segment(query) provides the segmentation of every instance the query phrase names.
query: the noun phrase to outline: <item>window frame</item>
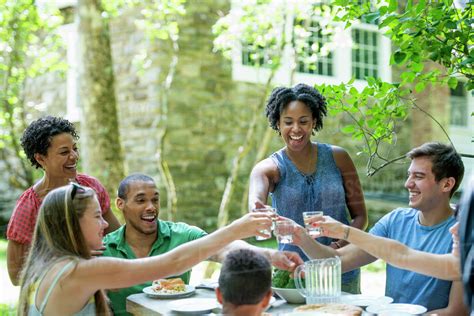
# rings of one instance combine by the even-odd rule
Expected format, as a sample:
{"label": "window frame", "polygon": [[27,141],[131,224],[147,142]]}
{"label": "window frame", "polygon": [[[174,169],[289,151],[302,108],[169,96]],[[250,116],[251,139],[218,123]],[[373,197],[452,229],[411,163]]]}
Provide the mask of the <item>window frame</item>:
{"label": "window frame", "polygon": [[[290,61],[293,61],[292,50],[287,44],[283,52],[282,58],[283,62],[275,74],[272,83],[280,85],[290,85],[296,82],[303,82],[311,85],[324,83],[329,84],[338,84],[349,81],[352,77],[352,49],[346,49],[336,48],[332,51],[333,55],[333,76],[304,73],[295,71],[293,78],[291,71],[293,66]],[[350,27],[344,30],[342,23],[333,23],[334,27],[339,29],[343,36],[350,38],[352,44],[352,29],[356,28],[363,30],[376,32],[379,45],[378,50],[378,78],[388,82],[392,82],[392,72],[390,64],[391,48],[391,43],[390,39],[383,35],[376,25],[361,22],[355,23]],[[265,84],[268,80],[271,74],[271,70],[267,68],[242,64],[242,44],[240,43],[234,46],[232,54],[232,79],[236,81],[258,84]],[[285,32],[286,38],[292,38],[293,30],[294,15],[290,13],[287,16]],[[366,80],[359,79],[355,79],[354,86],[361,89],[367,85]],[[232,1],[232,6],[237,8],[238,4],[234,1]]]}

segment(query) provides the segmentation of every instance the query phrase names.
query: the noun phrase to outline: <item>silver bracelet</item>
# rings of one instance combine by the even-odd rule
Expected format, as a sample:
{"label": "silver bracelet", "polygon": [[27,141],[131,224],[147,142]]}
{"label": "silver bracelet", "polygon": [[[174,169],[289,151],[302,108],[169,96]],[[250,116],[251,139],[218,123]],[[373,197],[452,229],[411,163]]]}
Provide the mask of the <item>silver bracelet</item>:
{"label": "silver bracelet", "polygon": [[345,226],[344,229],[344,234],[343,239],[347,241],[349,236],[350,231],[350,227],[349,226]]}

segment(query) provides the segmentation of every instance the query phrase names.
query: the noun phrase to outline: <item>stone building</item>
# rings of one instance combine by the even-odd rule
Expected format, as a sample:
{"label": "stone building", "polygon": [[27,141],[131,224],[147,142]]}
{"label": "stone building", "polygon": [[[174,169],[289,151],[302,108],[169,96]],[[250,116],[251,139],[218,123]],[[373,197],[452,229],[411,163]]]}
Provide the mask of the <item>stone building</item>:
{"label": "stone building", "polygon": [[[164,157],[168,163],[176,184],[178,199],[178,220],[183,220],[208,229],[215,227],[218,210],[233,158],[244,141],[252,116],[248,106],[266,97],[263,89],[263,81],[243,59],[226,60],[218,53],[213,52],[213,40],[212,27],[218,18],[218,12],[228,12],[231,5],[228,0],[201,0],[186,2],[186,14],[180,19],[179,59],[175,76],[169,94],[169,125],[165,143]],[[114,65],[121,138],[124,151],[126,172],[142,172],[154,176],[159,183],[154,134],[151,128],[155,109],[160,106],[159,96],[162,82],[171,58],[169,49],[156,42],[148,52],[153,63],[143,72],[133,63],[135,55],[144,52],[144,34],[137,29],[134,23],[134,13],[130,13],[111,21],[111,42]],[[64,25],[62,31],[68,43],[67,56],[70,68],[66,79],[52,74],[39,78],[28,86],[28,99],[36,105],[43,105],[41,111],[34,113],[32,118],[44,113],[66,116],[79,124],[83,118],[77,105],[75,70],[77,59],[77,42],[76,23]],[[351,76],[351,71],[379,71],[379,75],[389,79],[392,74],[387,62],[391,45],[368,25],[355,31],[364,43],[360,43],[372,57],[360,61],[351,68],[347,63],[351,63],[351,49],[339,50],[329,59],[322,60],[320,67],[322,73],[308,73],[302,68],[294,82],[305,82],[309,84],[324,82],[336,82]],[[375,197],[381,193],[402,196],[391,203],[374,202],[372,207],[386,210],[395,204],[403,204],[403,184],[407,165],[389,167],[386,171],[370,179],[365,176],[365,159],[356,156],[357,148],[349,137],[340,133],[341,118],[326,118],[324,131],[315,136],[315,140],[341,145],[347,149],[356,162],[367,197]],[[435,91],[426,90],[419,98],[421,106],[441,119],[444,126],[449,126],[449,131],[460,151],[473,154],[469,141],[473,134],[472,116],[465,120],[461,117],[450,126],[449,117],[454,113],[472,113],[474,106],[472,98],[462,91],[452,95],[447,88]],[[440,130],[418,112],[414,113],[400,131],[397,150],[401,153],[413,146],[429,140],[446,141]],[[255,148],[242,162],[231,205],[231,217],[240,213],[247,178],[255,158]],[[276,133],[268,152],[283,146]],[[262,108],[259,129],[265,128],[266,124]],[[472,160],[465,162],[474,170]],[[288,84],[283,80],[277,80],[276,84]],[[453,101],[457,106],[452,113]]]}

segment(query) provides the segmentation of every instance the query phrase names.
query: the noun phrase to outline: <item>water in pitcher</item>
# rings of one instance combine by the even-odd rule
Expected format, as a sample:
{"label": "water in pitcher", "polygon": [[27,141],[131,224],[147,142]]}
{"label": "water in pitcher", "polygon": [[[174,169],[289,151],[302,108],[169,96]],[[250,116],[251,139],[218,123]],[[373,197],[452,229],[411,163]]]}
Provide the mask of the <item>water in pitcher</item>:
{"label": "water in pitcher", "polygon": [[[337,257],[332,258],[310,260],[303,265],[297,268],[296,283],[298,289],[306,298],[306,303],[308,304],[331,303],[338,302],[341,294],[341,260]],[[303,288],[301,281],[301,272],[304,272],[305,278],[305,285]]]}

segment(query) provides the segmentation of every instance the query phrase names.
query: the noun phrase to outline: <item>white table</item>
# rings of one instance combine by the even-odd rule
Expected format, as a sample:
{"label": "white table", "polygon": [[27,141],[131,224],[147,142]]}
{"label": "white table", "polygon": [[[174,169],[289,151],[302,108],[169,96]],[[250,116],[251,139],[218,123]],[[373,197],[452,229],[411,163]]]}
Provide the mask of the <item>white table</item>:
{"label": "white table", "polygon": [[[161,299],[151,298],[142,292],[138,294],[134,294],[127,297],[126,308],[127,311],[135,315],[178,315],[180,314],[170,310],[167,305],[171,302],[178,300],[179,299]],[[293,309],[303,304],[289,304],[285,302],[281,305],[278,305],[280,300],[276,301],[278,306],[272,307],[267,311],[273,314],[284,313],[293,311]],[[187,298],[215,298],[215,292],[207,289],[197,289],[196,294]]]}

